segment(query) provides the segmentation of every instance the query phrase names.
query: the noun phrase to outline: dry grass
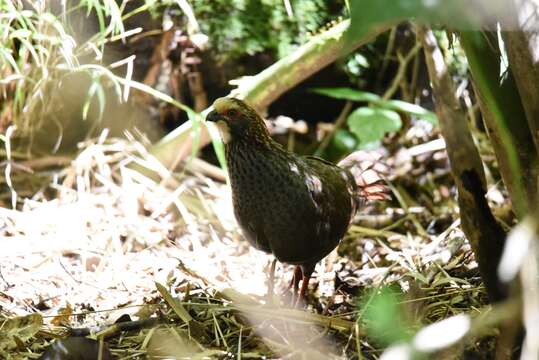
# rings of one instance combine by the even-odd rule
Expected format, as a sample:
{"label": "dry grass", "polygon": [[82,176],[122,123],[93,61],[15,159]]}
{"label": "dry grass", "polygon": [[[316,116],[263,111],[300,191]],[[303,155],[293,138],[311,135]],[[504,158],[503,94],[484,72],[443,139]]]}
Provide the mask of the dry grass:
{"label": "dry grass", "polygon": [[[516,314],[513,302],[489,309],[474,259],[459,226],[455,195],[443,143],[431,130],[415,126],[398,140],[400,149],[390,157],[394,202],[370,207],[360,214],[339,248],[318,265],[305,310],[289,309],[287,295],[266,299],[268,265],[272,258],[249,247],[242,239],[234,222],[227,185],[211,179],[222,179],[223,173],[195,161],[184,172],[171,173],[150,156],[141,142],[101,138],[83,143],[76,159],[58,156],[31,158],[10,148],[11,118],[18,119],[19,130],[32,127],[24,116],[41,113],[23,108],[42,110],[41,90],[52,75],[63,76],[65,69],[85,70],[111,81],[118,90],[124,84],[124,97],[130,88],[144,90],[161,100],[183,107],[171,98],[132,80],[129,65],[126,79],[113,75],[107,67],[78,64],[75,57],[83,50],[97,51],[101,44],[138,33],[142,28],[125,30],[115,1],[85,1],[86,6],[111,18],[110,24],[77,48],[55,51],[72,42],[71,37],[55,34],[61,41],[48,44],[48,36],[41,36],[38,50],[43,66],[31,66],[33,57],[27,56],[26,73],[7,66],[2,76],[8,100],[0,106],[0,139],[6,146],[0,150],[0,319],[0,358],[37,358],[54,339],[74,335],[88,335],[108,344],[116,358],[153,358],[411,358],[418,349],[437,358],[486,357],[494,353],[492,340],[497,334],[496,325]],[[490,202],[509,226],[506,197],[494,187],[489,193]],[[278,293],[287,288],[291,267],[279,264],[276,277]],[[482,158],[494,175],[488,179],[492,185],[497,177],[489,144]],[[50,24],[62,29],[58,19],[50,23],[39,21],[38,34],[50,35]],[[28,35],[9,25],[10,40],[24,41]],[[32,47],[6,43],[4,56],[17,47],[31,53]],[[24,15],[15,7],[6,20]],[[155,177],[143,176],[139,168],[151,169]],[[96,80],[96,99],[104,91]],[[48,110],[56,111],[48,96]]]}
{"label": "dry grass", "polygon": [[[228,187],[196,172],[170,173],[146,153],[144,146],[135,141],[108,140],[103,136],[83,145],[78,156],[65,168],[52,172],[52,182],[31,196],[18,196],[16,211],[0,207],[0,233],[2,245],[0,276],[0,309],[6,336],[0,338],[0,351],[15,358],[24,357],[35,358],[52,339],[66,334],[68,328],[93,328],[92,333],[107,340],[113,353],[120,358],[135,358],[147,355],[177,358],[231,357],[252,358],[274,357],[335,358],[376,357],[384,346],[373,334],[366,311],[378,288],[392,283],[404,294],[398,299],[405,332],[412,334],[423,325],[460,313],[481,314],[485,299],[471,252],[458,226],[457,215],[451,193],[444,193],[448,179],[446,171],[434,182],[409,188],[404,177],[394,179],[393,184],[397,202],[370,208],[359,217],[340,247],[317,267],[316,285],[312,282],[308,308],[304,310],[287,309],[286,297],[276,296],[270,306],[266,297],[268,267],[272,257],[251,249],[241,238],[233,219]],[[279,265],[277,270],[278,292],[285,288],[291,274],[288,266]],[[121,317],[123,322],[141,320],[133,329],[122,331],[109,327]],[[132,169],[134,163],[155,170],[162,176],[152,179]],[[417,159],[395,160],[393,165],[396,175]],[[429,197],[431,209],[421,205],[430,185],[443,190]],[[424,161],[440,162],[443,152],[435,150]],[[30,314],[36,315],[23,327],[17,318]],[[20,170],[12,170],[9,176],[16,176]]]}

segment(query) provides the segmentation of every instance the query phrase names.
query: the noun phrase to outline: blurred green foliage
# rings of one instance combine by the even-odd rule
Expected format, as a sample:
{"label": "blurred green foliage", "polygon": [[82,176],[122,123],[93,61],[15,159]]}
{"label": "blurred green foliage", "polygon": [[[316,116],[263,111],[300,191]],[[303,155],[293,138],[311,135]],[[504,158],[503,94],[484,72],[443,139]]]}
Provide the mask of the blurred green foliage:
{"label": "blurred green foliage", "polygon": [[444,58],[451,74],[458,81],[461,79],[467,79],[469,69],[468,62],[460,41],[458,34],[444,29],[434,29],[433,31],[440,47],[444,53]]}
{"label": "blurred green foliage", "polygon": [[212,1],[200,0],[193,0],[191,4],[196,17],[200,24],[202,31],[209,36],[213,48],[222,61],[269,51],[271,55],[281,58],[292,52],[297,46],[305,42],[324,25],[339,18],[344,10],[344,1],[335,1],[329,2],[321,0],[299,1],[290,0],[292,12],[289,17],[283,0],[216,0]]}
{"label": "blurred green foliage", "polygon": [[412,337],[413,332],[409,331],[410,327],[399,304],[404,299],[397,287],[386,286],[380,289],[376,289],[366,295],[360,302],[359,307],[362,314],[360,320],[366,329],[368,336],[378,343],[383,346],[388,346],[395,343],[408,341]]}
{"label": "blurred green foliage", "polygon": [[349,131],[345,129],[337,129],[334,134],[329,145],[321,155],[325,158],[330,160],[336,162],[352,152],[358,148],[358,140],[356,136]]}

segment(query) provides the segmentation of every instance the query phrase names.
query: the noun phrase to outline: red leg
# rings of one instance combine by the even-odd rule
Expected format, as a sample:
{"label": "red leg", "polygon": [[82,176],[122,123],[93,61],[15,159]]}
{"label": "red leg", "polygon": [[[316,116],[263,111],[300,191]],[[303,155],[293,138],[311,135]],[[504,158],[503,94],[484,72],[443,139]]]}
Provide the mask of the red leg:
{"label": "red leg", "polygon": [[296,307],[297,308],[300,303],[300,301],[305,299],[306,297],[306,293],[308,289],[308,284],[311,276],[310,274],[308,275],[303,274],[303,276],[301,288],[299,292],[298,297],[295,302],[294,307]]}
{"label": "red leg", "polygon": [[283,291],[282,295],[283,295],[293,288],[295,289],[295,292],[297,292],[299,287],[299,283],[302,277],[302,272],[300,266],[296,266],[294,270],[293,276],[287,288]]}
{"label": "red leg", "polygon": [[[294,307],[297,307],[300,301],[305,299],[307,290],[308,290],[308,285],[311,275],[314,270],[314,265],[311,266],[307,265],[295,266],[293,277],[288,287],[284,293],[283,291],[283,295],[287,292],[292,288],[293,288],[291,303]],[[302,281],[301,288],[299,286],[300,281]]]}
{"label": "red leg", "polygon": [[300,266],[296,266],[294,270],[293,279],[292,278],[293,284],[294,293],[295,295],[298,291],[299,287],[299,282],[301,281],[302,275],[303,277],[302,271]]}

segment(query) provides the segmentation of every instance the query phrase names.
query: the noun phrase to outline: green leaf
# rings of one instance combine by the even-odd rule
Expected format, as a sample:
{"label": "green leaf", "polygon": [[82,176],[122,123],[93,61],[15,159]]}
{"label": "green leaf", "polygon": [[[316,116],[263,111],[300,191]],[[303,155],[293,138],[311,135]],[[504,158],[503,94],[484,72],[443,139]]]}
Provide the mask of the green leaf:
{"label": "green leaf", "polygon": [[418,105],[399,100],[385,100],[378,95],[373,93],[357,90],[350,88],[315,88],[310,90],[315,93],[334,98],[353,101],[369,102],[376,105],[381,108],[402,112],[414,115],[435,125],[439,122],[438,121],[436,114]]}
{"label": "green leaf", "polygon": [[310,90],[318,94],[338,99],[348,100],[352,101],[371,102],[381,101],[381,97],[379,95],[372,93],[353,89],[349,88],[315,88]]}
{"label": "green leaf", "polygon": [[481,96],[488,111],[484,116],[492,130],[492,139],[499,143],[499,159],[504,159],[507,164],[507,176],[518,175],[509,183],[513,183],[511,194],[513,207],[519,219],[528,212],[528,197],[526,193],[526,188],[536,187],[528,182],[529,177],[520,175],[529,167],[528,163],[533,162],[527,154],[535,154],[535,149],[518,89],[512,75],[501,80],[499,75],[500,57],[497,51],[498,46],[493,46],[497,40],[492,34],[480,32],[465,32],[460,33],[461,43],[465,52],[476,90]]}
{"label": "green leaf", "polygon": [[411,336],[409,329],[410,327],[399,305],[402,300],[402,294],[394,287],[385,287],[381,289],[372,291],[367,297],[363,298],[359,306],[362,314],[361,319],[365,328],[370,338],[385,346],[395,343],[409,340]]}
{"label": "green leaf", "polygon": [[26,29],[17,29],[19,30],[14,30],[9,33],[9,37],[12,39],[16,39],[14,38],[21,39],[27,39],[31,37],[32,36],[32,32],[30,30]]}
{"label": "green leaf", "polygon": [[188,324],[194,319],[191,316],[182,304],[173,297],[168,291],[165,286],[155,281],[155,286],[163,298],[181,320]]}
{"label": "green leaf", "polygon": [[34,313],[24,316],[11,318],[9,319],[2,318],[1,324],[2,328],[2,335],[0,338],[0,352],[6,354],[16,349],[20,344],[30,340],[43,328],[43,319],[40,313]]}
{"label": "green leaf", "polygon": [[333,162],[336,162],[341,159],[345,156],[358,149],[358,138],[352,133],[346,129],[339,129],[335,131],[335,132],[328,147],[321,154],[317,154],[324,158]]}
{"label": "green leaf", "polygon": [[207,341],[206,331],[203,325],[192,317],[182,303],[169,292],[168,291],[165,286],[155,281],[155,286],[165,301],[171,308],[178,317],[189,326],[189,332],[191,336],[197,340],[202,340]]}
{"label": "green leaf", "polygon": [[418,105],[399,100],[388,100],[378,104],[385,108],[414,115],[421,119],[429,122],[434,125],[438,124],[438,119],[435,113],[424,108]]}
{"label": "green leaf", "polygon": [[449,26],[453,29],[465,30],[478,29],[489,24],[492,19],[498,19],[507,17],[507,4],[502,1],[479,1],[471,2],[467,0],[453,0],[449,1],[437,0],[350,0],[351,16],[351,24],[347,32],[348,41],[352,42],[361,38],[375,27],[396,25],[405,20],[411,20],[433,24],[441,23]]}
{"label": "green leaf", "polygon": [[361,107],[352,112],[347,119],[348,125],[352,133],[354,133],[360,141],[361,144],[365,144],[381,140],[385,135],[386,133],[400,130],[402,123],[399,114],[391,110],[379,108]]}
{"label": "green leaf", "polygon": [[332,145],[339,151],[345,153],[350,153],[356,148],[357,144],[357,138],[352,134],[348,131],[344,129],[338,129],[335,133],[332,140]]}

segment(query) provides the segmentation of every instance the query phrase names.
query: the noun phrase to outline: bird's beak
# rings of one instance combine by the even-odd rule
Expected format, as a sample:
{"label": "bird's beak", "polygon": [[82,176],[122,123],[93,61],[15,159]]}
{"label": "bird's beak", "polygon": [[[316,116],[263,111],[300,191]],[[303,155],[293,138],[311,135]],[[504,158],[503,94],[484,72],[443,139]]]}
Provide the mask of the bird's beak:
{"label": "bird's beak", "polygon": [[217,112],[216,111],[212,111],[207,115],[206,120],[207,121],[212,122],[216,122],[223,119],[221,115]]}
{"label": "bird's beak", "polygon": [[215,124],[219,131],[224,144],[228,143],[231,137],[230,134],[230,129],[223,116],[214,110],[209,113],[206,117],[206,121],[208,122],[212,122]]}

